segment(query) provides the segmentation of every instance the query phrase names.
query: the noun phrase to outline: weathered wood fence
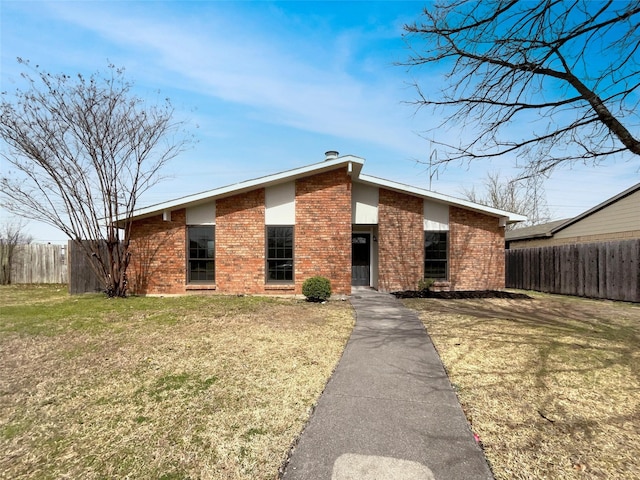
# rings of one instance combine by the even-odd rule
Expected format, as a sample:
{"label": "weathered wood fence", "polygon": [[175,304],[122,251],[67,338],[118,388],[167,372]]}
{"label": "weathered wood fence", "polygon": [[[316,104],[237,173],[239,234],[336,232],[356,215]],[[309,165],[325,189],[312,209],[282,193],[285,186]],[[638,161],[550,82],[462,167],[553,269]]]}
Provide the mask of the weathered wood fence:
{"label": "weathered wood fence", "polygon": [[640,302],[640,239],[600,243],[578,244],[506,250],[506,287],[594,298]]}
{"label": "weathered wood fence", "polygon": [[[79,294],[86,293],[101,292],[105,290],[104,280],[96,274],[91,264],[91,260],[86,254],[82,248],[72,242],[69,242],[69,290],[70,294]],[[106,258],[106,245],[103,245],[104,254]]]}
{"label": "weathered wood fence", "polygon": [[17,245],[15,250],[11,266],[11,284],[69,284],[69,293],[74,294],[92,292],[99,292],[104,290],[104,285],[102,279],[96,275],[94,270],[91,266],[90,260],[79,246],[69,241],[67,245],[40,244]]}
{"label": "weathered wood fence", "polygon": [[15,284],[34,283],[50,283],[54,284],[58,283],[63,284],[68,283],[67,252],[67,245],[43,244],[28,244],[26,245],[17,245],[13,256],[11,268],[11,282]]}

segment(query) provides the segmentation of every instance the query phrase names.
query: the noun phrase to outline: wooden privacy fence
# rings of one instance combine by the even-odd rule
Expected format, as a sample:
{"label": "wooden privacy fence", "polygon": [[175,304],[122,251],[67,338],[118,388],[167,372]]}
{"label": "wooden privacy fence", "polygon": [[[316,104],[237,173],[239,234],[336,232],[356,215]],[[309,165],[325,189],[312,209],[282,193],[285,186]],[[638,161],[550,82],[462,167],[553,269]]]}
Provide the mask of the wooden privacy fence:
{"label": "wooden privacy fence", "polygon": [[[91,260],[80,246],[72,242],[69,242],[69,290],[70,294],[77,294],[99,292],[105,291],[105,286],[103,278],[97,275],[91,265]],[[106,259],[106,243],[101,246],[103,254]]]}
{"label": "wooden privacy fence", "polygon": [[104,291],[104,283],[91,266],[90,260],[79,246],[69,241],[67,245],[39,244],[17,245],[11,263],[11,284],[68,284],[70,294]]}
{"label": "wooden privacy fence", "polygon": [[640,239],[599,243],[577,244],[506,250],[506,287],[587,297],[636,302],[640,302]]}
{"label": "wooden privacy fence", "polygon": [[29,244],[25,245],[17,245],[14,254],[11,267],[12,271],[11,276],[11,282],[15,284],[36,283],[44,283],[63,284],[68,282],[67,254],[67,248],[65,245],[43,244]]}

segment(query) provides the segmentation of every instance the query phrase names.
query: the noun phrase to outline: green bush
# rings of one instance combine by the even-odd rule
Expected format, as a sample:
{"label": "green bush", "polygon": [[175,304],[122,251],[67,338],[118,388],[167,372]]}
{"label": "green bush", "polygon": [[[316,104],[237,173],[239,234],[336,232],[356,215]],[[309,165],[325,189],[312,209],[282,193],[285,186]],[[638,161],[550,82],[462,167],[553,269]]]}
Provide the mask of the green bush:
{"label": "green bush", "polygon": [[331,295],[331,287],[329,279],[321,276],[314,276],[305,280],[302,286],[302,292],[308,301],[321,302],[327,300]]}
{"label": "green bush", "polygon": [[432,278],[427,278],[420,280],[418,283],[418,291],[429,291],[435,282]]}

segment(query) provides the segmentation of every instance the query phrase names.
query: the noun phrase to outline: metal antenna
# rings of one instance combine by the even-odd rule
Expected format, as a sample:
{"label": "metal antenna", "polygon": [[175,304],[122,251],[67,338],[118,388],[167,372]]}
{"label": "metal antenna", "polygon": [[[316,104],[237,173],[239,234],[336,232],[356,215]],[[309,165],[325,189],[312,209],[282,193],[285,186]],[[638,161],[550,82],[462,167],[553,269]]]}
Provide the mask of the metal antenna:
{"label": "metal antenna", "polygon": [[433,168],[434,159],[437,164],[437,150],[432,150],[430,155],[429,158],[429,190],[432,190],[432,181],[434,176],[435,176],[437,180],[439,178],[438,171],[438,167],[436,166],[434,171]]}

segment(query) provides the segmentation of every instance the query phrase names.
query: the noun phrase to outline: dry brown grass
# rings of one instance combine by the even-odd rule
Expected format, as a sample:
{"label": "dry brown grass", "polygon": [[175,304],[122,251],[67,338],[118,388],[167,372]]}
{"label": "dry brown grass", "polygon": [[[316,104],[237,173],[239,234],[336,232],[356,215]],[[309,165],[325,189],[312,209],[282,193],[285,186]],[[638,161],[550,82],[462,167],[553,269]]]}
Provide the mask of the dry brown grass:
{"label": "dry brown grass", "polygon": [[110,301],[100,296],[67,297],[64,290],[46,287],[28,289],[0,288],[0,440],[0,478],[126,478],[276,479],[279,468],[339,358],[353,325],[353,312],[347,302],[309,303],[300,300],[220,297],[135,298]]}
{"label": "dry brown grass", "polygon": [[479,435],[497,479],[640,479],[640,305],[636,305],[538,294],[531,300],[441,300],[425,299],[405,300],[406,305],[420,311],[422,319],[443,361],[474,430]]}

